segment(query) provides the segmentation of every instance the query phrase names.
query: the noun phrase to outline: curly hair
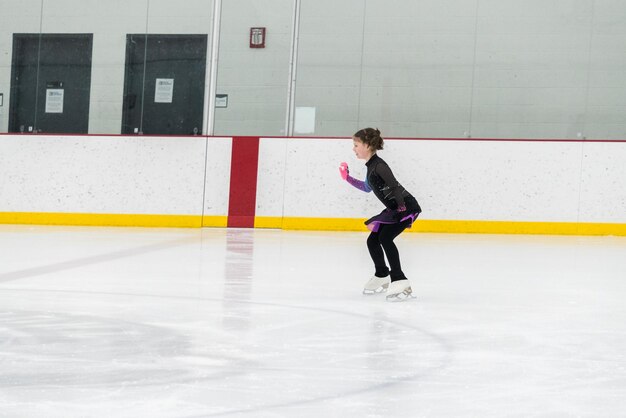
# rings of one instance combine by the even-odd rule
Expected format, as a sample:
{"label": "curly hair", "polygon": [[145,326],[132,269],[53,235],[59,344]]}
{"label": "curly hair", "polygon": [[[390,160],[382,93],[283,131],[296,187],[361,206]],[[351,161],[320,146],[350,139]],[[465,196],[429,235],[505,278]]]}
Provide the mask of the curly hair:
{"label": "curly hair", "polygon": [[384,141],[380,134],[380,130],[373,128],[364,128],[355,133],[353,136],[374,150],[382,150],[384,145]]}

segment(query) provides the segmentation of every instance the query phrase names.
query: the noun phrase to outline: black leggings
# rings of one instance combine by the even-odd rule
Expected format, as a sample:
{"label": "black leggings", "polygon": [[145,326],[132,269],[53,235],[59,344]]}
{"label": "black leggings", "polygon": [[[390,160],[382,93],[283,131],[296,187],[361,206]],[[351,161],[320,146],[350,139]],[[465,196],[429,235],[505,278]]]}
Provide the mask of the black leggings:
{"label": "black leggings", "polygon": [[[376,270],[375,275],[381,277],[391,276],[391,281],[406,279],[404,273],[402,272],[398,250],[393,240],[410,225],[411,220],[405,220],[404,222],[393,224],[381,224],[377,232],[371,232],[367,240],[367,245]],[[385,262],[385,254],[387,257],[391,270],[387,266]]]}

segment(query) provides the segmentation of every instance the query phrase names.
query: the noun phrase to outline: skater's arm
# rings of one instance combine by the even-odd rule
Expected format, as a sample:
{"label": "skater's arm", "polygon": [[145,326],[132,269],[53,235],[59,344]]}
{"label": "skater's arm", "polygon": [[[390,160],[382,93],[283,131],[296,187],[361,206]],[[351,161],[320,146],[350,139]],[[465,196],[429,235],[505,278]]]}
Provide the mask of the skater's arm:
{"label": "skater's arm", "polygon": [[340,165],[339,169],[341,177],[354,187],[362,191],[367,192],[371,192],[371,188],[367,182],[368,181],[361,181],[354,178],[349,175],[349,171],[347,163],[343,162]]}
{"label": "skater's arm", "polygon": [[372,190],[369,185],[366,181],[361,181],[352,177],[348,175],[346,179],[346,181],[354,187],[360,190],[368,193],[372,191]]}

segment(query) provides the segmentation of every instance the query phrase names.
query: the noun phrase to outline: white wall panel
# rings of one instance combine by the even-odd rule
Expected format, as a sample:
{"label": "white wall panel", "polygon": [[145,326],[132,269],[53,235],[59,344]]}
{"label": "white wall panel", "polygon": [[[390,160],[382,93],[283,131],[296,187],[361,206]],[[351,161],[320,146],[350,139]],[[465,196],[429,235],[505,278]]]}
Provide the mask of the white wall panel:
{"label": "white wall panel", "polygon": [[394,154],[387,159],[399,179],[407,178],[403,185],[418,199],[423,208],[423,219],[512,221],[544,221],[575,222],[577,218],[579,173],[580,169],[580,143],[461,141],[388,141],[387,151]]}
{"label": "white wall panel", "polygon": [[206,162],[206,172],[204,202],[204,215],[211,216],[226,216],[228,213],[228,208],[230,188],[231,159],[232,151],[232,138],[222,138],[212,137],[208,139]]}
{"label": "white wall panel", "polygon": [[286,158],[289,140],[280,138],[261,138],[259,145],[259,158],[256,199],[256,216],[279,217],[283,216],[286,167]]}
{"label": "white wall panel", "polygon": [[366,194],[352,187],[341,179],[338,169],[340,163],[344,161],[349,164],[351,175],[362,180],[366,173],[363,161],[357,160],[352,151],[352,141],[348,139],[301,139],[290,141],[288,145],[285,176],[284,217],[327,217],[332,218],[368,216],[372,211],[374,200],[373,194]]}
{"label": "white wall panel", "polygon": [[205,160],[205,138],[176,138],[87,136],[3,136],[0,141],[0,212],[40,212],[201,215],[202,211],[202,200]]}
{"label": "white wall panel", "polygon": [[626,223],[626,143],[593,143],[585,144],[584,151],[583,168],[581,178],[581,193],[580,222],[619,223]]}
{"label": "white wall panel", "polygon": [[[543,222],[578,222],[579,206],[582,142],[431,141],[387,140],[385,149],[378,154],[389,163],[397,178],[418,200],[424,209],[423,218],[441,220],[528,221]],[[384,209],[373,194],[362,193],[341,180],[337,168],[341,160],[349,163],[351,176],[363,180],[366,170],[363,161],[354,158],[350,139],[288,139],[284,180],[280,175],[280,155],[285,140],[264,140],[260,155],[257,215],[264,216],[351,218],[366,217]],[[284,185],[283,209],[280,204],[282,181]]]}

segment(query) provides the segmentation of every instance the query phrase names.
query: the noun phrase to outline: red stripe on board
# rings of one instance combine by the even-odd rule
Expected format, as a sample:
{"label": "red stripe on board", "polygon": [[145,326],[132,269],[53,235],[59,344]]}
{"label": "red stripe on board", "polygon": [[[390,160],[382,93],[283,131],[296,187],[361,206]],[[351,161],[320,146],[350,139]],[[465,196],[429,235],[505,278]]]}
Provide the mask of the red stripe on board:
{"label": "red stripe on board", "polygon": [[230,181],[229,207],[227,225],[229,227],[238,227],[253,228],[255,215],[258,164],[259,142],[259,137],[233,137],[232,142],[231,170]]}

